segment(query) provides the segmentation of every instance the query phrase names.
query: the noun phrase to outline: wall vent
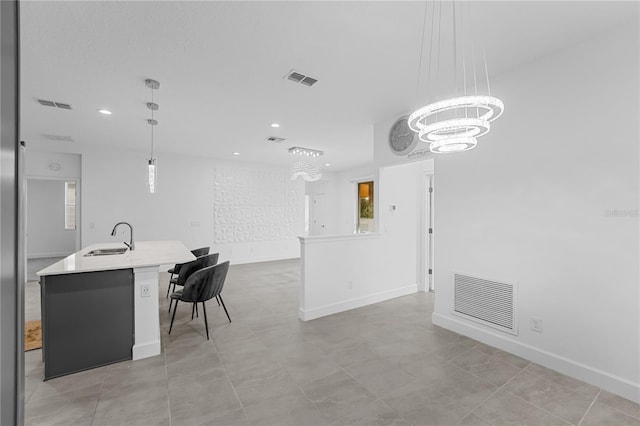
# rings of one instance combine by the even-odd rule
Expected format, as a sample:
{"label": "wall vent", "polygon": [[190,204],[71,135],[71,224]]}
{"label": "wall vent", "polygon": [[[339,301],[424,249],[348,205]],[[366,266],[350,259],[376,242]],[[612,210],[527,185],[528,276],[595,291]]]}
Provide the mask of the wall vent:
{"label": "wall vent", "polygon": [[63,109],[71,110],[72,108],[71,104],[41,99],[36,99],[37,102],[44,106],[51,107],[55,107]]}
{"label": "wall vent", "polygon": [[293,70],[285,75],[285,78],[296,83],[299,83],[309,87],[312,86],[318,82],[318,80],[309,76],[303,74]]}
{"label": "wall vent", "polygon": [[265,139],[265,140],[269,142],[280,143],[284,141],[286,139],[279,137],[274,136],[270,136]]}
{"label": "wall vent", "polygon": [[505,283],[461,274],[454,273],[454,314],[458,315],[493,328],[512,334],[517,334],[516,315],[516,284]]}

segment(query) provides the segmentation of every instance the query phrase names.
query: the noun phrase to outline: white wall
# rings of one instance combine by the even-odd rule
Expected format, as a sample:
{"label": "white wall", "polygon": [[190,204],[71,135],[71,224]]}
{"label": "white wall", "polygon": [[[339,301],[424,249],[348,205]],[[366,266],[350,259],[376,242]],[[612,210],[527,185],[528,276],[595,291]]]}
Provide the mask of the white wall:
{"label": "white wall", "polygon": [[385,243],[382,235],[371,233],[336,236],[314,236],[301,238],[302,253],[299,318],[306,321],[416,292],[418,287],[411,281],[405,282],[402,276],[395,276],[386,259]]}
{"label": "white wall", "polygon": [[[638,23],[629,26],[550,56],[494,81],[491,89],[505,101],[505,114],[494,123],[491,133],[479,139],[478,147],[469,153],[436,156],[435,223],[435,323],[508,350],[637,401],[640,397],[639,199],[639,42]],[[452,317],[452,270],[518,284],[518,336],[507,335]],[[543,319],[542,334],[529,330],[531,316]]]}
{"label": "white wall", "polygon": [[372,164],[355,168],[351,170],[331,173],[325,173],[320,181],[306,183],[306,194],[312,197],[316,195],[323,195],[325,200],[330,206],[327,222],[329,229],[324,235],[342,235],[353,234],[356,228],[357,182],[374,180],[374,199],[376,204],[374,215],[375,228],[377,232],[378,219],[379,169],[376,165]]}
{"label": "white wall", "polygon": [[[284,170],[265,166],[236,162],[227,162],[195,156],[158,153],[158,189],[156,194],[149,194],[146,183],[146,161],[148,153],[74,144],[56,144],[50,149],[81,153],[83,162],[82,171],[82,247],[95,243],[114,241],[110,234],[113,227],[118,221],[127,221],[133,225],[135,241],[176,239],[182,241],[189,249],[210,245],[212,252],[220,252],[221,260],[231,260],[233,264],[299,257],[299,244],[296,238],[268,241],[253,241],[214,245],[214,172],[216,168],[271,171]],[[303,235],[304,185],[300,182],[294,186],[299,202],[296,235]],[[117,240],[128,240],[128,231],[124,229],[117,234]],[[33,143],[40,149],[50,145]]]}
{"label": "white wall", "polygon": [[[425,201],[425,174],[433,172],[433,160],[428,160],[384,168],[375,173],[376,188],[376,212],[381,232],[373,234],[349,234],[337,236],[302,238],[300,319],[308,320],[419,291],[423,280],[421,256],[424,232],[416,232],[422,228],[423,205]],[[340,180],[346,204],[355,205],[356,193],[352,181],[341,175]],[[351,172],[356,177],[361,175]]]}
{"label": "white wall", "polygon": [[380,214],[380,227],[383,237],[385,250],[384,267],[392,271],[396,275],[383,274],[385,279],[392,280],[396,277],[403,282],[410,282],[420,289],[424,288],[426,262],[423,257],[427,231],[424,227],[425,223],[425,206],[428,187],[425,177],[434,172],[434,160],[425,160],[418,162],[414,162],[382,168],[380,174],[379,210]]}
{"label": "white wall", "polygon": [[[25,174],[27,181],[27,258],[33,258],[65,256],[72,253],[78,249],[80,244],[79,230],[65,230],[64,225],[64,181],[76,181],[81,188],[81,156],[73,153],[56,153],[39,150],[38,146],[28,142],[25,158]],[[77,206],[77,221],[80,219],[80,206]]]}
{"label": "white wall", "polygon": [[28,179],[27,186],[27,258],[60,257],[66,256],[76,251],[76,229],[65,229],[65,180],[33,179]]}
{"label": "white wall", "polygon": [[26,151],[25,174],[28,177],[49,178],[64,179],[62,178],[80,179],[81,175],[81,156],[75,153],[59,152],[51,152],[47,144],[40,144],[28,142]]}

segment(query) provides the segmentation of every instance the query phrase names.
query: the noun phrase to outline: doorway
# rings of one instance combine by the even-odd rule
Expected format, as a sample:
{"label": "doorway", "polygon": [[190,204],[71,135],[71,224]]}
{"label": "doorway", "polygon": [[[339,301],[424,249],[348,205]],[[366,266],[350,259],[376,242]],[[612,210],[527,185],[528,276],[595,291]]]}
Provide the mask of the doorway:
{"label": "doorway", "polygon": [[328,227],[328,208],[326,200],[326,194],[322,193],[311,195],[311,201],[312,205],[310,210],[311,214],[310,235],[327,235],[329,230]]}
{"label": "doorway", "polygon": [[79,179],[53,178],[42,178],[28,177],[27,182],[27,209],[26,240],[28,260],[35,259],[66,257],[80,249],[79,218],[77,211],[79,204]]}

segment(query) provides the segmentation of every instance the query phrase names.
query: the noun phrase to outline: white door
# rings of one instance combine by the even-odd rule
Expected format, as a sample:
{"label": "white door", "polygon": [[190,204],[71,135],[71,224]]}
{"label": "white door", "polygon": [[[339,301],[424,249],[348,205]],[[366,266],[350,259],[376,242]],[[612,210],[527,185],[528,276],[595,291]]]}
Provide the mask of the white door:
{"label": "white door", "polygon": [[310,235],[326,235],[330,232],[327,225],[328,221],[328,208],[325,194],[312,194],[311,213],[311,220]]}

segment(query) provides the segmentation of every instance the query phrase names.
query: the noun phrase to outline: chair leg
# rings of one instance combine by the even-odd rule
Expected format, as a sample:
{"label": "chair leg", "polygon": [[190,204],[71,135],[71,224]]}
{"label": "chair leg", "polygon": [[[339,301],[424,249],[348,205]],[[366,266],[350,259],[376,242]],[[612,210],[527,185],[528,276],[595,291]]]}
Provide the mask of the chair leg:
{"label": "chair leg", "polygon": [[176,300],[176,303],[172,317],[170,325],[169,333],[168,334],[172,333],[171,332],[175,317],[177,309],[178,304],[178,300]]}
{"label": "chair leg", "polygon": [[216,300],[218,304],[219,308],[220,306],[220,302],[218,298],[218,296],[216,296]]}
{"label": "chair leg", "polygon": [[198,306],[197,307],[197,303],[198,302],[194,303],[195,307],[195,311],[196,317],[199,317]]}
{"label": "chair leg", "polygon": [[205,302],[202,302],[203,308],[204,318],[205,322],[205,326],[206,330],[207,340],[209,340],[208,322],[207,319],[206,311]]}
{"label": "chair leg", "polygon": [[171,310],[173,299],[170,299],[170,303],[168,313],[171,313]]}
{"label": "chair leg", "polygon": [[[167,294],[166,296],[168,299],[170,290],[171,286],[171,283],[169,282],[167,290]],[[172,280],[174,274],[171,274],[170,279],[171,282],[171,278]]]}
{"label": "chair leg", "polygon": [[231,320],[225,305],[221,296],[222,295],[218,295],[218,297],[221,303],[222,303],[222,307],[223,307],[226,314],[228,318],[229,322],[231,322]]}
{"label": "chair leg", "polygon": [[192,316],[191,320],[195,319],[194,318],[194,316],[196,305],[196,303],[193,303],[192,308]]}

